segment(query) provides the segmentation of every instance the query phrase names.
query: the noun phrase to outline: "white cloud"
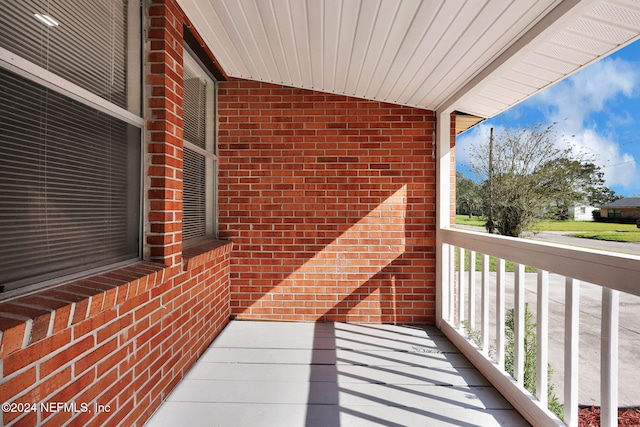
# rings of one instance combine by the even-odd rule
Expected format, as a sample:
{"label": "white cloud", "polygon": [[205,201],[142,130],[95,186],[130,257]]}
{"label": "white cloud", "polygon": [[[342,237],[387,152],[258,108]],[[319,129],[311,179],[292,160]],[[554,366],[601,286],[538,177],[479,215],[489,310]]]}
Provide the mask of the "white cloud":
{"label": "white cloud", "polygon": [[634,182],[637,173],[636,161],[632,155],[621,151],[621,147],[616,143],[609,139],[599,134],[595,130],[586,128],[581,130],[576,134],[565,134],[560,137],[571,141],[574,148],[577,152],[582,153],[592,157],[595,164],[601,167],[605,175],[605,182],[608,187],[615,186],[629,187],[638,183]]}
{"label": "white cloud", "polygon": [[595,126],[592,115],[603,111],[607,107],[611,108],[610,101],[614,101],[618,96],[631,97],[638,88],[639,75],[632,63],[619,59],[604,59],[596,63],[536,96],[534,103],[544,105],[547,118],[550,122],[558,122],[560,127],[569,132],[579,131],[586,126],[590,127]]}
{"label": "white cloud", "polygon": [[635,66],[631,63],[618,58],[601,60],[539,95],[537,102],[544,102],[548,122],[557,122],[556,129],[561,136],[561,140],[570,141],[577,151],[592,156],[595,163],[602,167],[607,186],[629,186],[636,175],[636,162],[631,154],[623,152],[620,145],[615,141],[616,127],[625,122],[629,124],[633,120],[628,112],[616,110],[616,100],[622,97],[627,98],[634,96],[640,85],[640,76]]}
{"label": "white cloud", "polygon": [[[602,167],[605,174],[606,186],[636,187],[638,172],[633,155],[623,151],[616,137],[616,130],[621,126],[634,124],[634,117],[628,112],[617,108],[620,99],[634,97],[640,89],[640,74],[637,66],[625,60],[608,58],[598,62],[532,98],[515,109],[522,110],[536,110],[529,118],[538,117],[547,123],[556,123],[557,143],[560,146],[572,145],[576,151],[590,156],[596,164]],[[490,127],[494,127],[496,133],[505,127],[483,123],[458,138],[457,161],[459,165],[469,164],[468,147],[488,140]],[[508,112],[504,117],[514,124],[511,127],[533,125],[533,123],[523,123],[528,114],[519,110],[519,118]]]}

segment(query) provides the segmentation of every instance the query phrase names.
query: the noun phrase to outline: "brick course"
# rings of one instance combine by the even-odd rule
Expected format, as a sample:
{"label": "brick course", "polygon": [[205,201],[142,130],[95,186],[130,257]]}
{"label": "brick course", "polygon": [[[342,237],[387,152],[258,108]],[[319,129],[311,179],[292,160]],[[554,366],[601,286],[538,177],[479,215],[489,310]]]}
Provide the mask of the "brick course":
{"label": "brick course", "polygon": [[263,83],[234,80],[219,84],[220,235],[235,242],[231,270],[233,315],[238,318],[311,321],[322,320],[399,323],[433,323],[435,311],[434,265],[435,261],[435,114],[429,111]]}
{"label": "brick course", "polygon": [[[126,425],[142,425],[178,381],[228,322],[230,301],[228,280],[230,244],[219,244],[186,261],[184,270],[150,263],[142,263],[71,283],[33,297],[27,296],[0,304],[0,354],[2,361],[0,402],[25,404],[59,402],[94,405],[109,405],[110,412],[101,414],[78,412],[3,413],[4,426],[15,421],[21,425],[57,425],[70,421],[75,425],[115,425],[119,419]],[[38,322],[46,317],[49,326],[44,334]],[[100,308],[88,310],[97,299],[103,302]],[[95,285],[111,289],[94,292]],[[105,297],[110,294],[122,295],[122,299]]]}

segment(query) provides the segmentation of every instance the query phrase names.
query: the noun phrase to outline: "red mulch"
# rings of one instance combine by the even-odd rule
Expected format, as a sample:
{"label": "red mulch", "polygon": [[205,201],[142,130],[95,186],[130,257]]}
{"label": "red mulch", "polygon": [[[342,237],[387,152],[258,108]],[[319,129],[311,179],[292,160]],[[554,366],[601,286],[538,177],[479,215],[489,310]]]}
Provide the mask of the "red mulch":
{"label": "red mulch", "polygon": [[[591,407],[589,408],[584,408],[579,410],[579,420],[578,427],[600,427],[600,408]],[[636,426],[640,426],[640,409],[619,409],[618,424],[619,427]]]}

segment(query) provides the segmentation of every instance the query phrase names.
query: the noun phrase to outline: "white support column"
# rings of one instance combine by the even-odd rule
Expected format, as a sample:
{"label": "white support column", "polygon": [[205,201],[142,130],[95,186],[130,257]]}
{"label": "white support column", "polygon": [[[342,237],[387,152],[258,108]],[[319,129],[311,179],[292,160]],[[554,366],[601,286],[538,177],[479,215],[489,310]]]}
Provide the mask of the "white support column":
{"label": "white support column", "polygon": [[601,427],[618,427],[618,356],[617,352],[618,348],[619,304],[619,292],[603,286],[602,293],[602,314],[601,347]]}
{"label": "white support column", "polygon": [[525,284],[524,265],[520,264],[515,264],[515,281],[514,285],[515,289],[514,302],[514,378],[520,386],[524,387],[524,381],[525,341]]}
{"label": "white support column", "polygon": [[565,304],[565,341],[564,358],[565,362],[564,381],[564,420],[568,427],[578,427],[578,394],[579,376],[578,378],[579,366],[579,306],[580,302],[579,293],[579,281],[572,278],[566,277]]}
{"label": "white support column", "polygon": [[536,332],[537,345],[536,364],[536,391],[537,397],[543,407],[548,408],[548,353],[549,349],[548,340],[548,313],[549,281],[549,272],[542,270],[538,270],[537,293],[537,309]]}
{"label": "white support column", "polygon": [[505,353],[505,302],[505,290],[506,284],[505,263],[505,259],[498,258],[497,263],[498,270],[497,275],[496,298],[496,362],[500,369],[504,369]]}
{"label": "white support column", "polygon": [[482,344],[482,349],[485,355],[488,355],[489,349],[489,307],[490,273],[490,256],[486,254],[482,254],[482,278],[481,285],[482,289],[481,306],[481,322]]}
{"label": "white support column", "polygon": [[436,326],[441,328],[441,322],[445,317],[451,319],[454,313],[448,312],[446,308],[449,304],[446,287],[452,282],[452,278],[449,274],[449,266],[452,260],[448,258],[451,253],[443,242],[439,229],[450,228],[451,202],[451,132],[450,128],[451,124],[450,114],[453,109],[445,109],[436,113],[437,123],[437,131],[435,144],[436,150],[436,165],[437,169],[436,178],[436,286]]}

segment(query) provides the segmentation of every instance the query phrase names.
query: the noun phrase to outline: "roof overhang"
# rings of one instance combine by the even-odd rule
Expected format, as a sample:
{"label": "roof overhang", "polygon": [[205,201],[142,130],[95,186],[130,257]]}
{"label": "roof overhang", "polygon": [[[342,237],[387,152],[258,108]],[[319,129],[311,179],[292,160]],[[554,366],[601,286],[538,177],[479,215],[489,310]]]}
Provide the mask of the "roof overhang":
{"label": "roof overhang", "polygon": [[510,107],[604,56],[637,39],[640,33],[640,3],[632,0],[489,0],[468,2],[457,0],[177,0],[228,76],[363,98],[439,111],[458,111],[482,118],[490,117]]}

